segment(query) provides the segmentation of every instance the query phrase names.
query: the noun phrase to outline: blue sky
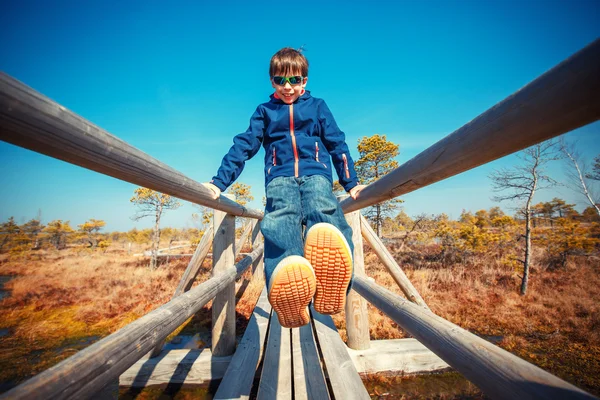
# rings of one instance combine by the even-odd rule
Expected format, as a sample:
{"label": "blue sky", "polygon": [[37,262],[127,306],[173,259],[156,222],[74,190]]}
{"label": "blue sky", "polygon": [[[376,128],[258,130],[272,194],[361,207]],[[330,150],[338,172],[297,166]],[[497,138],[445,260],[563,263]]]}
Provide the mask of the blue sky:
{"label": "blue sky", "polygon": [[[355,159],[357,139],[377,133],[400,145],[399,163],[405,162],[600,36],[600,1],[398,1],[342,2],[312,1],[294,2],[200,1],[188,2],[140,1],[25,1],[3,1],[0,5],[0,69],[118,137],[198,181],[208,181],[214,175],[235,134],[245,130],[256,105],[267,100],[272,90],[268,78],[268,60],[281,46],[304,47],[311,66],[308,87],[314,96],[324,98],[344,131]],[[44,223],[54,219],[71,220],[73,227],[92,217],[107,221],[106,231],[150,227],[150,221],[136,222],[129,220],[136,210],[128,203],[135,186],[0,141],[0,185],[3,189],[0,217],[2,221],[13,215],[21,223],[41,213]],[[498,205],[491,201],[489,173],[494,169],[519,162],[513,155],[404,196],[407,214],[444,212],[457,219],[463,208],[474,210]],[[568,134],[589,160],[600,153],[600,123],[595,123]],[[251,185],[256,200],[250,205],[260,209],[263,195],[262,155],[247,163],[239,181]],[[193,227],[189,202],[180,209],[165,215],[164,226]],[[585,207],[574,192],[559,188],[540,193],[535,201],[545,201],[557,196]],[[562,167],[556,164],[550,171],[560,180]]]}

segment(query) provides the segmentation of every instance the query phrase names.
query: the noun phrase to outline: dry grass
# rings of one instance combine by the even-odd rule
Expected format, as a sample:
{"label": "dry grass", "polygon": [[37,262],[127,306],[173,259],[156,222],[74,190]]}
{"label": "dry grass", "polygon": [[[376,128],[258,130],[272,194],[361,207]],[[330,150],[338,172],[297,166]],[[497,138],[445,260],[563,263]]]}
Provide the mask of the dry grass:
{"label": "dry grass", "polygon": [[[582,257],[572,259],[565,269],[552,271],[533,266],[527,296],[519,296],[518,291],[521,283],[520,274],[503,259],[487,255],[471,256],[449,263],[438,256],[440,252],[436,245],[420,247],[416,250],[406,249],[402,252],[391,250],[394,256],[418,291],[436,314],[484,338],[495,337],[503,348],[596,395],[600,394],[600,262],[599,257]],[[399,338],[405,335],[395,323],[378,311],[370,307],[371,339]],[[365,247],[365,263],[368,276],[373,277],[377,283],[401,294],[400,290],[387,271],[371,250]],[[336,323],[345,334],[343,316],[336,316]],[[541,254],[536,254],[535,260],[541,260]]]}
{"label": "dry grass", "polygon": [[[434,312],[460,326],[484,337],[497,336],[500,346],[596,395],[600,395],[600,260],[596,257],[573,258],[565,269],[551,271],[533,266],[527,296],[519,296],[520,275],[506,259],[492,255],[440,257],[440,248],[433,245],[400,251],[391,245],[391,252]],[[150,272],[145,259],[127,255],[124,249],[93,253],[74,249],[57,252],[50,250],[33,253],[20,260],[11,260],[4,255],[0,257],[0,275],[17,275],[6,286],[13,292],[0,305],[0,328],[10,328],[11,334],[0,339],[0,381],[20,381],[73,354],[82,338],[93,338],[83,341],[83,346],[113,332],[168,301],[187,265],[188,258],[172,259],[169,265]],[[236,308],[238,333],[245,328],[264,283],[262,278],[252,280],[248,271],[235,287],[240,298]],[[396,324],[376,309],[369,307],[371,339],[399,338],[407,336]],[[365,247],[365,262],[367,273],[379,284],[401,294],[388,272],[369,249]],[[180,328],[192,332],[200,327],[210,327],[210,304],[207,304],[193,319]],[[198,281],[209,279],[210,260],[206,260]],[[333,317],[345,339],[344,315]],[[535,254],[534,260],[541,261],[541,254]]]}
{"label": "dry grass", "polygon": [[[147,267],[148,262],[146,258],[129,255],[123,250],[114,250],[106,253],[81,251],[81,249],[68,249],[63,251],[43,250],[12,261],[7,255],[0,256],[0,275],[15,275],[4,287],[12,292],[0,304],[0,328],[9,328],[10,334],[0,339],[0,382],[17,382],[36,374],[72,354],[77,350],[119,329],[169,301],[187,265],[189,258],[171,259],[168,266],[164,265],[153,271]],[[239,303],[237,318],[237,331],[243,331],[261,290],[260,281],[248,285]],[[210,302],[193,318],[177,330],[196,329],[200,326],[210,329]],[[195,284],[210,278],[211,262],[209,257],[204,263]],[[249,271],[243,277],[250,278]],[[244,286],[242,281],[237,286]]]}

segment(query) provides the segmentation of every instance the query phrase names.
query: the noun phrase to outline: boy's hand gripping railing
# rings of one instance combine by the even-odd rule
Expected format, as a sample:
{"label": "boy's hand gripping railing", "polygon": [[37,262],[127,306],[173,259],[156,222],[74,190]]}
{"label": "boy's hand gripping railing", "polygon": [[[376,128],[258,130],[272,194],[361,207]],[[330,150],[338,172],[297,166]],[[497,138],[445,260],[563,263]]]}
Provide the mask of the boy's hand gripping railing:
{"label": "boy's hand gripping railing", "polygon": [[262,211],[247,208],[222,196],[216,200],[212,200],[212,193],[201,184],[185,176],[181,173],[112,135],[81,117],[4,73],[0,71],[0,140],[90,169],[122,180],[237,216],[261,219],[263,215]]}
{"label": "boy's hand gripping railing", "polygon": [[347,199],[340,203],[345,213],[361,209],[399,196],[439,181],[593,122],[600,118],[600,38],[556,66],[521,89],[410,160],[362,190],[357,200]]}

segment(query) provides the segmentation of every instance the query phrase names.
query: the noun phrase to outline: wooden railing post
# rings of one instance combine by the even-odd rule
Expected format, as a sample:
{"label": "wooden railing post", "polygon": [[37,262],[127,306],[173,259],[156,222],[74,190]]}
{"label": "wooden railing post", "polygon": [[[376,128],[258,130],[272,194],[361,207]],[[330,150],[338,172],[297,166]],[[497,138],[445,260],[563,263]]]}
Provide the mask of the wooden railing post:
{"label": "wooden railing post", "polygon": [[[260,228],[260,220],[252,220],[252,249],[256,248],[263,241],[263,237]],[[264,257],[260,257],[259,259],[254,262],[252,267],[254,276],[261,276],[264,272]]]}
{"label": "wooden railing post", "polygon": [[[345,309],[346,319],[346,327],[348,339],[347,344],[349,348],[357,350],[369,349],[370,345],[369,323],[367,307],[367,303],[364,298],[353,290],[351,290],[347,297]],[[345,215],[346,219],[351,227],[353,232],[352,238],[354,246],[353,260],[355,276],[365,276],[363,246],[360,222],[360,211],[356,211]],[[338,196],[338,201],[350,196],[346,195]]]}
{"label": "wooden railing post", "polygon": [[[233,354],[235,350],[235,283],[231,283],[214,298],[212,306],[212,354],[215,356],[227,356]],[[224,212],[214,209],[213,269],[213,276],[217,276],[235,263],[234,254],[235,230],[235,217]],[[228,199],[233,199],[233,195],[224,194]]]}

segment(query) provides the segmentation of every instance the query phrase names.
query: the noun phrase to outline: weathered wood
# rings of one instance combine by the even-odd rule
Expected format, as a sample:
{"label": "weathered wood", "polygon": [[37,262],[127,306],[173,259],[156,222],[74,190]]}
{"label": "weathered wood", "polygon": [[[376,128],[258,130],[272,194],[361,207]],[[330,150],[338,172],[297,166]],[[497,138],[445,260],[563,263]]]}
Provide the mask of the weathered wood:
{"label": "weathered wood", "polygon": [[410,160],[362,190],[357,200],[345,199],[341,205],[345,213],[367,207],[397,197],[541,142],[593,122],[600,118],[600,38],[539,77],[527,85]]}
{"label": "weathered wood", "polygon": [[319,346],[320,347],[327,375],[335,398],[338,399],[371,399],[363,384],[361,379],[348,353],[346,346],[341,339],[339,334],[330,316],[323,315],[316,312],[311,305],[311,312]]}
{"label": "weathered wood", "polygon": [[365,239],[384,265],[388,270],[395,281],[406,296],[410,301],[423,307],[429,310],[429,308],[416,289],[412,284],[401,268],[387,249],[380,239],[373,230],[367,220],[362,216],[360,221],[362,234]]}
{"label": "weathered wood", "polygon": [[384,372],[388,372],[396,374],[412,374],[429,373],[444,370],[450,368],[449,365],[422,344],[413,338],[406,338],[404,339],[376,340],[370,342],[370,348],[363,350],[355,350],[348,348],[348,352],[357,370],[361,374],[371,374]]}
{"label": "weathered wood", "polygon": [[[367,303],[364,299],[353,290],[351,290],[347,297],[345,308],[346,323],[347,337],[348,335],[347,346],[353,349],[365,349],[369,348],[370,336]],[[346,214],[346,219],[351,227],[353,232],[354,253],[353,256],[354,276],[365,276],[363,245],[360,220],[361,216],[359,210],[351,213]]]}
{"label": "weathered wood", "polygon": [[[250,222],[248,223],[247,223],[242,234],[240,238],[237,242],[235,246],[235,252],[234,257],[237,258],[240,253],[250,234],[253,228],[253,224]],[[250,220],[253,221],[257,221],[255,220]]]}
{"label": "weathered wood", "polygon": [[321,368],[320,359],[313,334],[312,323],[292,329],[292,355],[294,379],[294,400],[321,399],[329,399],[330,397],[326,382]]}
{"label": "weathered wood", "polygon": [[98,391],[116,379],[132,365],[201,308],[218,293],[240,275],[262,254],[263,249],[260,245],[256,250],[232,267],[183,294],[137,320],[111,335],[99,341],[2,395],[0,399],[75,399],[90,398]]}
{"label": "weathered wood", "polygon": [[227,369],[233,357],[214,357],[209,349],[186,349],[165,351],[158,357],[140,360],[120,376],[119,381],[120,386],[140,387],[169,384],[201,384],[223,378]]}
{"label": "weathered wood", "polygon": [[212,192],[204,186],[116,137],[22,83],[0,71],[0,140],[31,150],[138,185],[145,187],[205,206],[226,212],[233,215],[261,219],[263,214],[260,210],[248,209],[222,196],[216,200],[212,200]]}
{"label": "weathered wood", "polygon": [[257,368],[263,354],[264,344],[268,328],[269,318],[271,311],[271,307],[268,301],[266,287],[262,292],[245,332],[232,359],[215,395],[214,399],[248,399],[250,394]]}
{"label": "weathered wood", "polygon": [[[263,243],[263,237],[260,228],[261,228],[260,224],[261,224],[260,220],[253,220],[252,225],[252,247],[253,249]],[[253,278],[258,276],[262,276],[264,280],[264,254],[261,258],[256,261],[253,265]]]}
{"label": "weathered wood", "polygon": [[593,399],[593,396],[568,383],[492,344],[411,302],[361,277],[356,277],[353,288],[371,303],[390,317],[404,329],[477,386],[487,395],[495,399]]}
{"label": "weathered wood", "polygon": [[[235,351],[235,283],[231,283],[216,295],[212,304],[212,339],[211,346],[213,354],[217,356],[225,356],[232,355]],[[213,216],[214,235],[213,244],[213,276],[217,276],[235,262],[234,252],[235,234],[235,217],[221,211],[215,210]],[[225,194],[229,199],[234,197],[230,194]]]}
{"label": "weathered wood", "polygon": [[272,311],[271,319],[268,338],[257,397],[260,400],[283,399],[292,399],[292,363],[290,349],[290,329],[281,327],[276,312]]}
{"label": "weathered wood", "polygon": [[[211,246],[213,234],[213,229],[212,225],[207,228],[196,249],[172,297],[175,298],[186,291],[188,291],[197,275],[200,268]],[[164,340],[158,343],[156,347],[152,351],[150,357],[155,357],[159,355],[164,345]]]}

